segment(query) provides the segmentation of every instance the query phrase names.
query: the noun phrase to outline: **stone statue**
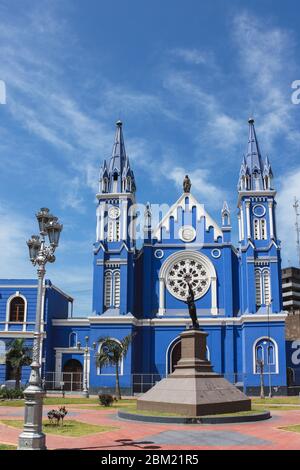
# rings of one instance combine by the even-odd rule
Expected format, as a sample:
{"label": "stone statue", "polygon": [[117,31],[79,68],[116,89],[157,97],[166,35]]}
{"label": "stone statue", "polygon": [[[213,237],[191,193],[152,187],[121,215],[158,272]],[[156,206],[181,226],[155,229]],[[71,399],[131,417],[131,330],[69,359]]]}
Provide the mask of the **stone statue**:
{"label": "stone statue", "polygon": [[188,283],[189,292],[186,300],[185,303],[187,303],[189,311],[189,314],[192,321],[192,328],[195,329],[200,329],[199,322],[198,324],[197,316],[196,307],[194,299],[194,293],[190,283]]}
{"label": "stone statue", "polygon": [[191,188],[191,181],[188,175],[186,175],[183,182],[183,189],[185,193],[189,193]]}

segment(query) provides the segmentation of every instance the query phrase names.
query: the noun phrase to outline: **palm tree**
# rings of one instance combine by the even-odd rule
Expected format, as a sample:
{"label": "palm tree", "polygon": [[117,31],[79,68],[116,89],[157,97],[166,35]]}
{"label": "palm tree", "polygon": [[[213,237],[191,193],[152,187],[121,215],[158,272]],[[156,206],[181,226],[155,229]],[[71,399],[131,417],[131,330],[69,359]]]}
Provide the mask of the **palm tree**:
{"label": "palm tree", "polygon": [[15,379],[16,381],[15,386],[16,390],[20,388],[20,384],[22,372],[22,367],[25,366],[30,365],[32,360],[31,355],[31,348],[25,345],[25,339],[16,339],[12,340],[8,343],[8,351],[6,355],[6,361],[10,364],[13,369],[15,373]]}
{"label": "palm tree", "polygon": [[117,399],[121,399],[121,394],[119,378],[119,365],[122,359],[125,359],[130,345],[133,339],[134,335],[130,334],[117,342],[117,341],[108,337],[100,338],[99,340],[100,344],[102,344],[101,348],[100,353],[96,355],[96,364],[99,368],[104,367],[111,366],[115,367],[116,384],[115,386]]}

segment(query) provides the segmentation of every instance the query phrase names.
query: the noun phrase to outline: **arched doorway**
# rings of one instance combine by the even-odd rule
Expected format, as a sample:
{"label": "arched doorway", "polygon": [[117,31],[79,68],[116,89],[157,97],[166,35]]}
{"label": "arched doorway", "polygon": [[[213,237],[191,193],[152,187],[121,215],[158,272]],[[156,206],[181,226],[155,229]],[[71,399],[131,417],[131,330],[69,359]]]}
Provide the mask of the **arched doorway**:
{"label": "arched doorway", "polygon": [[171,349],[170,354],[170,369],[169,373],[170,373],[174,372],[176,364],[177,364],[181,357],[181,340],[178,340],[173,346]]}
{"label": "arched doorway", "polygon": [[[176,364],[177,364],[181,357],[181,338],[177,338],[169,345],[167,353],[167,374],[174,372]],[[206,346],[206,357],[209,362],[210,359],[210,352],[208,346]]]}
{"label": "arched doorway", "polygon": [[79,360],[74,359],[70,359],[63,365],[63,374],[64,390],[69,391],[81,391],[82,389],[83,369],[82,365]]}

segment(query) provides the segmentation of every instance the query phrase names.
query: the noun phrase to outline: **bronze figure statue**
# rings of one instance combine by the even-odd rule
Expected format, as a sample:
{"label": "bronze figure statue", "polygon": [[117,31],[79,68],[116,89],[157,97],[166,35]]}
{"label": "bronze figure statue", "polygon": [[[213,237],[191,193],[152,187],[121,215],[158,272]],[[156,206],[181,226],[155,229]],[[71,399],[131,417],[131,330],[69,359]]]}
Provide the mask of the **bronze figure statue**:
{"label": "bronze figure statue", "polygon": [[183,182],[183,189],[185,193],[189,193],[191,188],[191,181],[188,175],[186,175]]}
{"label": "bronze figure statue", "polygon": [[194,299],[194,293],[190,283],[188,283],[188,292],[189,292],[186,300],[185,303],[187,303],[189,311],[189,314],[192,321],[192,328],[195,329],[200,329],[199,322],[198,324],[197,316],[196,307]]}

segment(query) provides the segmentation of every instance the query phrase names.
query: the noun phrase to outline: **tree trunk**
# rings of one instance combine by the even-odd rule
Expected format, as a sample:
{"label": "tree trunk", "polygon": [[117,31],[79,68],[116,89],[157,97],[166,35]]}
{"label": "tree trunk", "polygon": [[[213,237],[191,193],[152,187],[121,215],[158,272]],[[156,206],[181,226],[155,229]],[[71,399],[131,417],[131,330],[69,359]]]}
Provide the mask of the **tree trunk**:
{"label": "tree trunk", "polygon": [[15,389],[20,389],[21,374],[21,370],[20,367],[18,367],[16,368],[15,377]]}
{"label": "tree trunk", "polygon": [[116,367],[116,396],[119,401],[121,398],[121,393],[119,379],[119,365],[117,362]]}

